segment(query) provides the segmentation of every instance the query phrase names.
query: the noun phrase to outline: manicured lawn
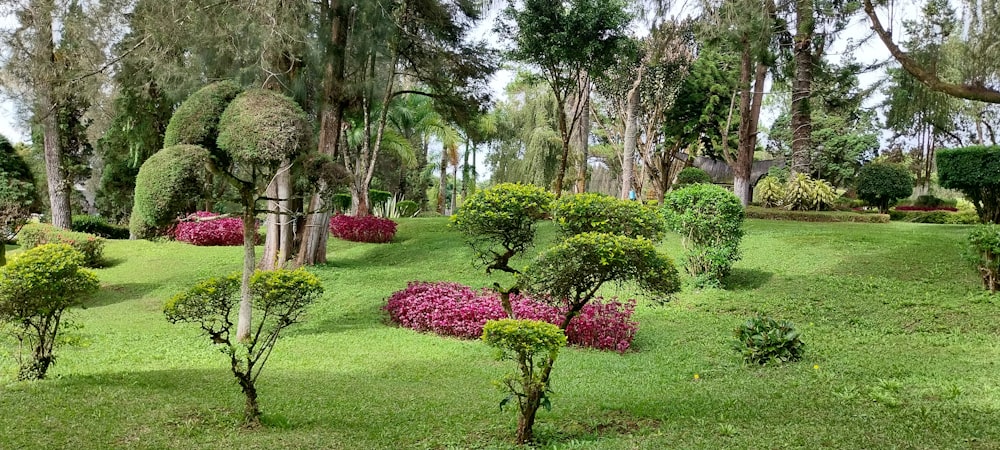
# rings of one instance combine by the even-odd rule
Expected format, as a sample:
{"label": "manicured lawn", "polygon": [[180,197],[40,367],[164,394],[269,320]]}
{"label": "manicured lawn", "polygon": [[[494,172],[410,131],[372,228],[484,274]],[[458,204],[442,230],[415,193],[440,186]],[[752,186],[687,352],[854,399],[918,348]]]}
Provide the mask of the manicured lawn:
{"label": "manicured lawn", "polygon": [[[564,350],[555,366],[553,411],[540,413],[535,433],[545,448],[999,448],[1000,436],[1000,298],[983,295],[976,273],[962,258],[967,227],[901,223],[869,224],[749,221],[744,254],[725,290],[685,291],[664,307],[644,299],[635,314],[641,323],[633,351],[626,354],[575,349]],[[412,280],[449,280],[482,287],[493,282],[472,265],[471,254],[442,219],[404,219],[392,244],[330,243],[330,264],[312,269],[325,282],[326,296],[311,309],[306,322],[288,330],[258,383],[267,427],[250,431],[238,429],[243,399],[221,355],[192,327],[167,324],[160,309],[169,296],[202,278],[239,269],[240,248],[197,248],[186,244],[114,241],[105,250],[114,265],[97,271],[104,287],[86,309],[71,314],[78,328],[70,330],[48,381],[13,382],[14,364],[5,352],[0,357],[0,448],[223,448],[477,448],[511,448],[516,415],[497,410],[502,394],[490,382],[508,369],[484,344],[421,334],[387,325],[380,308],[388,296]],[[731,347],[734,326],[757,311],[797,323],[807,344],[805,360],[782,367],[745,367]],[[679,257],[679,238],[672,234],[662,248]],[[605,289],[604,295],[629,296],[628,286]],[[547,226],[541,240],[555,239]]]}

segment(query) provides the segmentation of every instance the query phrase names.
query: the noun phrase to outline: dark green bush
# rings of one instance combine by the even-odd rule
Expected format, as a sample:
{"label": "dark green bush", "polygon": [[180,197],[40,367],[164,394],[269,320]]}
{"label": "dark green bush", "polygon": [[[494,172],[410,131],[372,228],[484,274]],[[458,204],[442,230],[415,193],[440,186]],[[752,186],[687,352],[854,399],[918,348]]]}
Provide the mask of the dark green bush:
{"label": "dark green bush", "polygon": [[393,196],[390,192],[372,189],[373,190],[369,190],[369,204],[373,209],[377,207],[382,208],[384,211],[386,205]]}
{"label": "dark green bush", "polygon": [[985,287],[993,294],[1000,288],[1000,225],[994,224],[986,224],[975,227],[969,235],[969,243]]}
{"label": "dark green bush", "polygon": [[101,267],[103,263],[103,250],[106,239],[89,234],[64,230],[45,223],[29,223],[23,227],[18,235],[18,243],[21,247],[29,249],[48,244],[67,244],[83,255],[82,264],[86,267]]}
{"label": "dark green bush", "polygon": [[733,264],[740,259],[739,245],[744,233],[742,227],[745,213],[740,201],[733,193],[715,185],[703,184],[696,184],[671,192],[665,197],[663,210],[669,226],[675,231],[681,234],[684,247],[687,271],[695,278],[694,282],[698,286],[719,286],[723,277],[728,274]]}
{"label": "dark green bush", "polygon": [[5,265],[5,244],[13,239],[18,230],[25,224],[30,215],[31,210],[38,202],[33,176],[27,164],[4,137],[0,135],[0,266]]}
{"label": "dark green bush", "polygon": [[31,248],[19,255],[0,269],[0,323],[4,323],[20,344],[15,355],[19,365],[19,380],[44,379],[48,369],[55,360],[54,349],[57,342],[60,326],[66,322],[62,316],[66,309],[80,304],[88,294],[98,290],[99,283],[95,273],[80,268],[84,261],[84,255],[65,244],[49,244]]}
{"label": "dark green bush", "polygon": [[874,162],[863,166],[858,176],[857,183],[857,196],[861,199],[878,208],[881,213],[886,213],[891,203],[898,199],[905,198],[912,194],[914,183],[913,178],[908,170],[901,165],[878,162]]}
{"label": "dark green bush", "polygon": [[466,241],[486,267],[488,272],[495,269],[507,271],[514,270],[507,265],[511,258],[521,253],[533,244],[536,230],[535,223],[549,213],[554,196],[540,187],[529,185],[509,183],[502,183],[487,189],[477,191],[470,196],[456,215],[452,217],[451,226],[465,235]]}
{"label": "dark green bush", "polygon": [[712,183],[711,177],[705,170],[695,167],[688,167],[683,169],[677,174],[676,179],[675,187],[683,187],[691,184],[706,183]]}
{"label": "dark green bush", "polygon": [[992,223],[1000,223],[1000,146],[973,146],[971,147],[939,150],[936,155],[937,169],[940,185],[945,188],[959,190],[975,205],[976,210],[983,222]]}
{"label": "dark green bush", "polygon": [[956,207],[958,201],[954,199],[945,199],[939,198],[933,195],[919,195],[913,203],[914,206],[931,207],[940,207],[944,206],[951,207]]}
{"label": "dark green bush", "polygon": [[779,322],[769,317],[763,316],[758,316],[748,320],[737,328],[734,333],[737,340],[735,347],[742,355],[747,364],[766,364],[771,362],[782,363],[800,360],[805,344],[801,340],[801,336],[792,323],[787,321]]}
{"label": "dark green bush", "polygon": [[570,236],[587,232],[595,232],[617,234],[632,237],[643,237],[658,242],[666,230],[665,221],[657,211],[638,202],[623,200],[597,193],[585,193],[565,196],[552,203],[552,216],[563,235]]}
{"label": "dark green bush", "polygon": [[251,89],[240,94],[233,100],[221,115],[218,127],[218,147],[235,160],[253,164],[267,166],[293,159],[299,154],[307,150],[312,132],[308,119],[301,107],[290,98],[273,91],[261,89]]}
{"label": "dark green bush", "polygon": [[85,215],[73,215],[71,229],[73,231],[91,234],[108,239],[129,239],[129,229],[126,227],[109,224],[105,219],[99,216]]}
{"label": "dark green bush", "polygon": [[886,214],[862,213],[847,211],[833,211],[829,212],[819,211],[791,211],[783,209],[773,208],[766,208],[751,206],[746,208],[746,216],[749,218],[771,220],[788,220],[808,222],[849,222],[872,223],[889,223],[891,217]]}
{"label": "dark green bush", "polygon": [[172,116],[165,131],[163,147],[167,148],[179,145],[195,145],[208,149],[215,149],[218,132],[219,119],[229,104],[242,90],[239,85],[231,81],[222,81],[207,85],[189,96],[177,109]]}
{"label": "dark green bush", "polygon": [[351,211],[352,203],[352,198],[350,194],[346,193],[338,193],[333,195],[332,200],[334,211],[338,213],[343,213],[345,214]]}
{"label": "dark green bush", "polygon": [[890,220],[897,221],[917,223],[942,224],[976,224],[980,223],[980,219],[978,215],[972,212],[954,212],[941,210],[933,211],[902,211],[893,209],[889,211]]}
{"label": "dark green bush", "polygon": [[130,231],[137,238],[146,238],[162,234],[163,230],[180,215],[194,211],[198,200],[203,198],[206,184],[206,165],[209,161],[209,152],[201,147],[190,145],[178,145],[163,149],[152,156],[143,163],[136,178],[134,205],[130,220]]}
{"label": "dark green bush", "polygon": [[412,217],[416,216],[419,212],[419,204],[413,201],[408,200],[404,200],[397,203],[396,208],[398,213],[400,217]]}

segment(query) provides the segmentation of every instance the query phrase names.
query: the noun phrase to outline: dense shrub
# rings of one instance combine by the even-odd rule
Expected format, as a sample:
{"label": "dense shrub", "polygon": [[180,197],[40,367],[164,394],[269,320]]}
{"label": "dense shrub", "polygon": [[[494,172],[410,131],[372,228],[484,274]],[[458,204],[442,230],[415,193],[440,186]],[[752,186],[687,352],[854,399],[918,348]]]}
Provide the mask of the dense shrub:
{"label": "dense shrub", "polygon": [[105,219],[99,216],[85,215],[73,215],[71,229],[73,231],[91,234],[108,239],[129,239],[129,231],[127,227],[119,226],[108,223]]}
{"label": "dense shrub", "polygon": [[404,200],[396,203],[396,211],[400,217],[414,217],[420,212],[419,203],[409,200]]}
{"label": "dense shrub", "polygon": [[368,195],[370,208],[374,209],[381,208],[382,210],[386,210],[386,206],[390,200],[394,198],[392,193],[385,191],[370,189]]}
{"label": "dense shrub", "polygon": [[189,215],[186,219],[179,222],[174,229],[174,238],[178,241],[184,242],[199,246],[236,246],[243,245],[243,223],[241,218],[230,217],[210,220],[197,220],[209,217],[219,216],[217,213],[202,211]]}
{"label": "dense shrub", "polygon": [[895,164],[876,162],[863,166],[857,178],[857,196],[872,205],[878,207],[881,213],[887,212],[890,204],[896,200],[907,197],[912,194],[914,183],[912,176],[905,167]]}
{"label": "dense shrub", "polygon": [[941,205],[942,204],[934,205],[918,205],[903,205],[897,206],[893,208],[897,211],[944,211],[957,212],[958,208],[957,207]]}
{"label": "dense shrub", "polygon": [[535,237],[535,223],[549,213],[554,196],[540,187],[522,184],[502,183],[487,189],[477,191],[467,198],[463,206],[452,219],[451,226],[461,232],[476,255],[489,270],[504,268],[508,268],[509,259],[515,255],[519,254],[532,245]]}
{"label": "dense shrub", "polygon": [[373,216],[357,217],[345,215],[336,215],[330,218],[330,230],[333,235],[338,238],[350,241],[372,243],[386,243],[392,240],[396,232],[397,224],[392,220]]}
{"label": "dense shrub", "polygon": [[638,202],[618,199],[607,195],[595,193],[585,193],[565,196],[552,203],[552,218],[564,236],[570,236],[588,232],[595,232],[617,234],[632,237],[643,237],[658,242],[666,230],[666,225],[663,218],[657,211]]}
{"label": "dense shrub", "polygon": [[837,211],[823,212],[825,211],[792,211],[784,209],[774,208],[766,208],[750,206],[746,208],[746,217],[755,219],[776,220],[788,220],[808,222],[849,222],[872,223],[890,223],[890,216],[886,214],[862,213],[857,212]]}
{"label": "dense shrub", "polygon": [[980,223],[979,216],[973,212],[954,212],[943,210],[923,211],[901,210],[897,207],[889,211],[889,215],[892,220],[897,221],[916,223],[943,224],[975,224]]}
{"label": "dense shrub", "polygon": [[45,223],[31,223],[24,226],[18,235],[18,243],[26,250],[48,244],[67,244],[83,255],[82,265],[86,267],[100,267],[103,263],[103,252],[105,239],[89,234],[64,230]]}
{"label": "dense shrub", "polygon": [[677,174],[676,179],[675,187],[681,187],[693,184],[704,183],[712,183],[711,177],[707,172],[702,169],[694,167],[688,167],[683,169]]}
{"label": "dense shrub", "polygon": [[974,204],[979,215],[983,222],[994,223],[1000,223],[1000,146],[972,146],[963,148],[939,150],[936,155],[937,169],[940,185],[945,188],[959,190]]}
{"label": "dense shrub", "polygon": [[698,184],[670,192],[664,199],[664,213],[670,227],[682,235],[682,242],[686,251],[685,255],[687,271],[695,278],[694,283],[699,286],[717,286],[729,272],[733,264],[740,259],[739,245],[744,233],[742,227],[745,213],[740,201],[733,193],[714,185]]}
{"label": "dense shrub", "polygon": [[737,340],[735,347],[742,355],[747,364],[766,364],[770,362],[784,363],[799,360],[802,356],[804,346],[800,334],[792,323],[787,321],[779,322],[769,317],[763,316],[758,316],[748,320],[737,328],[734,333]]}
{"label": "dense shrub", "polygon": [[783,191],[785,195],[781,203],[786,208],[790,210],[825,210],[832,209],[839,197],[832,185],[821,179],[814,180],[807,175],[799,173],[789,178]]}
{"label": "dense shrub", "polygon": [[134,205],[129,223],[131,233],[137,238],[146,238],[162,234],[175,218],[179,215],[193,210],[198,200],[204,197],[206,182],[206,165],[209,160],[209,152],[201,147],[189,145],[179,145],[166,148],[153,155],[143,163],[136,178]]}
{"label": "dense shrub", "polygon": [[164,135],[164,148],[180,145],[194,145],[214,150],[218,134],[218,124],[220,116],[229,104],[241,91],[240,86],[231,81],[221,81],[207,85],[189,96],[177,109],[173,114],[169,122]]}
{"label": "dense shrub", "polygon": [[312,131],[307,117],[299,105],[286,96],[270,90],[260,89],[250,89],[238,95],[227,107],[220,117],[218,127],[218,147],[236,160],[256,165],[268,166],[292,159],[307,149]]}
{"label": "dense shrub", "polygon": [[781,206],[785,197],[785,190],[781,181],[776,177],[768,175],[759,181],[755,187],[755,193],[758,201],[763,207],[771,208]]}
{"label": "dense shrub", "polygon": [[949,207],[956,207],[957,203],[957,199],[943,199],[930,194],[918,196],[913,203],[913,206],[920,207],[940,207],[944,208]]}
{"label": "dense shrub", "polygon": [[351,211],[352,203],[352,196],[348,193],[337,193],[332,196],[332,202],[334,209],[335,213],[347,214]]}
{"label": "dense shrub", "polygon": [[1000,288],[1000,225],[994,224],[985,224],[974,228],[969,236],[969,243],[985,287],[993,294]]}
{"label": "dense shrub", "polygon": [[[396,292],[390,296],[384,309],[388,312],[392,322],[411,329],[467,339],[476,339],[482,334],[484,324],[489,320],[497,320],[507,317],[495,292],[484,290],[478,291],[456,283],[438,282],[434,283],[412,282],[404,289]],[[629,349],[639,324],[631,319],[635,306],[635,301],[620,302],[616,300],[604,301],[601,299],[588,303],[572,321],[566,332],[571,345],[623,352]],[[563,320],[568,305],[555,305],[526,296],[514,294],[510,300],[516,318],[545,321],[557,325]]]}
{"label": "dense shrub", "polygon": [[65,244],[48,244],[32,248],[24,252],[0,269],[0,323],[4,323],[20,344],[15,356],[19,364],[19,379],[44,379],[50,366],[55,361],[54,348],[57,342],[60,325],[66,322],[62,315],[69,308],[80,304],[85,296],[97,290],[99,286],[98,278],[91,272],[80,268],[84,261],[84,255]]}

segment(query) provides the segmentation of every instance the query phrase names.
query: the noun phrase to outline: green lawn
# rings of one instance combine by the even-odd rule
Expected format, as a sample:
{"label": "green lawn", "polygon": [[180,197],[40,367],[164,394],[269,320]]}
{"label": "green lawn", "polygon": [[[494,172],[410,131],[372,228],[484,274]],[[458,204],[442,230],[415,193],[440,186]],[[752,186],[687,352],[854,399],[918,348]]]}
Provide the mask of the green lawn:
{"label": "green lawn", "polygon": [[[996,298],[983,294],[976,273],[962,258],[967,227],[902,223],[867,224],[749,221],[743,257],[724,290],[685,291],[664,307],[642,300],[636,314],[641,326],[632,351],[624,355],[571,348],[561,354],[554,371],[553,411],[541,411],[535,432],[544,448],[964,448],[1000,448],[1000,310]],[[496,407],[503,394],[490,383],[507,369],[484,344],[421,334],[387,325],[380,309],[387,297],[411,280],[447,280],[482,286],[493,282],[471,265],[471,254],[442,219],[405,219],[393,244],[373,245],[331,242],[329,265],[312,269],[325,282],[326,296],[311,309],[306,322],[286,331],[258,384],[267,427],[250,431],[238,429],[243,399],[223,358],[193,327],[168,325],[160,309],[169,296],[202,278],[239,269],[240,248],[199,248],[176,243],[110,241],[105,252],[114,265],[97,271],[104,287],[85,309],[71,313],[79,327],[71,330],[47,381],[15,383],[13,362],[0,353],[0,448],[223,448],[378,448],[511,448],[516,413]],[[732,329],[755,311],[796,322],[807,345],[805,360],[781,367],[745,367],[731,347]],[[678,236],[669,236],[662,248],[679,257]],[[603,294],[629,296],[629,287],[611,287]],[[553,240],[552,229],[544,228],[542,241]]]}

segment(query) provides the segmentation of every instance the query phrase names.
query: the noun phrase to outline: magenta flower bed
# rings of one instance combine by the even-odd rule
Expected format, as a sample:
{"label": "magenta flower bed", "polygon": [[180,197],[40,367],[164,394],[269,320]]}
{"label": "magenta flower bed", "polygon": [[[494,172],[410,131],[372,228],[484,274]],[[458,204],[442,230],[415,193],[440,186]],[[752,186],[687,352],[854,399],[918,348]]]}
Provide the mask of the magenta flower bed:
{"label": "magenta flower bed", "polygon": [[391,220],[373,216],[357,217],[345,215],[337,215],[330,218],[330,230],[333,235],[338,238],[355,242],[378,243],[386,243],[392,240],[396,232],[397,224]]}
{"label": "magenta flower bed", "polygon": [[[407,328],[469,339],[479,339],[486,322],[506,317],[496,292],[485,290],[477,291],[461,284],[446,282],[410,282],[406,288],[391,295],[384,309],[389,313],[391,321]],[[567,330],[567,338],[571,345],[624,352],[629,349],[638,329],[638,322],[631,319],[635,306],[635,300],[622,302],[597,298],[586,305],[571,322]],[[559,325],[562,320],[565,306],[556,306],[524,296],[515,295],[510,299],[516,318],[540,320]]]}
{"label": "magenta flower bed", "polygon": [[955,207],[943,206],[898,206],[893,209],[900,211],[947,211],[956,212],[959,210]]}
{"label": "magenta flower bed", "polygon": [[[237,246],[243,244],[243,224],[241,218],[225,218],[216,220],[200,221],[186,220],[178,223],[175,228],[173,234],[176,240],[200,246]],[[190,218],[195,217],[199,218],[217,216],[217,213],[200,211],[187,216]]]}

